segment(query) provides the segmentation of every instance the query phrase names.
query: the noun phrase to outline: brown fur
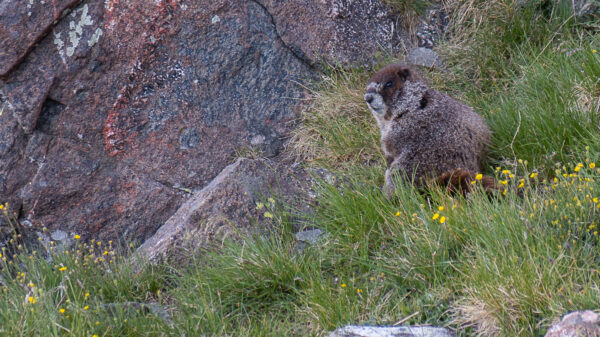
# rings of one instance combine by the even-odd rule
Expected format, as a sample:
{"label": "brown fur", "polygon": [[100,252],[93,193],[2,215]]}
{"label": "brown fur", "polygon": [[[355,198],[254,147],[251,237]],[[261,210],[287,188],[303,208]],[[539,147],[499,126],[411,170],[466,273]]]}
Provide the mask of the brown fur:
{"label": "brown fur", "polygon": [[[421,76],[410,66],[398,64],[391,64],[378,71],[371,79],[367,87],[365,99],[381,130],[381,145],[388,164],[386,172],[384,190],[389,197],[395,189],[391,176],[397,172],[408,178],[414,177],[414,183],[419,187],[423,187],[427,181],[436,180],[440,183],[458,183],[453,188],[464,192],[471,189],[470,182],[475,178],[475,172],[479,172],[485,155],[485,150],[490,141],[490,130],[482,117],[474,112],[472,108],[436,90],[429,88]],[[487,176],[484,182],[491,188],[497,184]],[[467,178],[469,187],[464,186]]]}
{"label": "brown fur", "polygon": [[[485,192],[489,194],[495,192],[501,192],[503,189],[494,178],[487,176],[483,176],[480,182],[476,181],[476,173],[460,169],[450,172],[446,172],[439,176],[435,181],[439,185],[447,187],[448,192],[452,194],[457,194],[459,193],[465,196],[472,191],[480,183]],[[476,182],[474,185],[473,182]]]}

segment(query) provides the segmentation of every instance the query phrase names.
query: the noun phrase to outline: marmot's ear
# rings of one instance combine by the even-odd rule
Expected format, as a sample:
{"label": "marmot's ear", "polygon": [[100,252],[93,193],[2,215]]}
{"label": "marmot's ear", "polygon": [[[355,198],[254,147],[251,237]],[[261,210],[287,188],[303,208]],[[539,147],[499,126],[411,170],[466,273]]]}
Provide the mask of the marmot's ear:
{"label": "marmot's ear", "polygon": [[411,69],[407,68],[401,68],[398,72],[398,76],[403,80],[405,81],[409,79],[412,79],[413,75]]}

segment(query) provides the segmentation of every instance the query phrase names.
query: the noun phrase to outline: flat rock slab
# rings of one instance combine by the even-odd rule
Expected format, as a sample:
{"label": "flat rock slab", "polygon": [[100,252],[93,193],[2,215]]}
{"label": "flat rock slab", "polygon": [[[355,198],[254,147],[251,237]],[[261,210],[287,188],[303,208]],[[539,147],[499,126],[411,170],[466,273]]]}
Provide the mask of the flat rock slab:
{"label": "flat rock slab", "polygon": [[263,229],[274,223],[273,218],[275,203],[274,197],[283,202],[293,202],[293,197],[301,187],[306,185],[304,180],[286,167],[264,159],[250,159],[242,158],[227,167],[209,184],[192,195],[159,229],[156,233],[139,247],[138,252],[151,262],[163,258],[173,258],[174,249],[188,245],[191,239],[195,248],[205,247],[213,243],[219,243],[226,238],[236,237],[252,230]]}
{"label": "flat rock slab", "polygon": [[445,328],[433,327],[428,326],[388,327],[355,326],[347,326],[336,330],[329,335],[329,337],[455,337],[456,335],[451,331]]}

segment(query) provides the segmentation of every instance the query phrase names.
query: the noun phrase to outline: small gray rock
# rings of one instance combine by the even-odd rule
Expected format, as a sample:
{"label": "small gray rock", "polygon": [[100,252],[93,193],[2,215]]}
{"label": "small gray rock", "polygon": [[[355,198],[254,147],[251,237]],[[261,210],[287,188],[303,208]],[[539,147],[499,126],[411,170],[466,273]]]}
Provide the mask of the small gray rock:
{"label": "small gray rock", "polygon": [[448,329],[444,328],[425,326],[389,327],[363,326],[345,326],[347,327],[340,328],[331,333],[328,337],[400,337],[398,336],[407,337],[455,337],[456,335]]}
{"label": "small gray rock", "polygon": [[419,47],[412,50],[408,53],[407,58],[408,62],[414,65],[422,66],[430,68],[434,67],[438,68],[442,66],[438,56],[436,52],[430,49],[423,47]]}
{"label": "small gray rock", "polygon": [[306,230],[299,232],[295,235],[297,240],[302,242],[306,242],[310,244],[315,244],[321,239],[323,234],[325,232],[319,229],[312,229],[310,230]]}
{"label": "small gray rock", "polygon": [[51,233],[51,239],[55,241],[63,241],[67,239],[67,233],[61,230],[57,230]]}
{"label": "small gray rock", "polygon": [[565,315],[561,321],[550,328],[544,337],[600,337],[600,316],[594,312],[589,310],[584,311],[577,311]]}

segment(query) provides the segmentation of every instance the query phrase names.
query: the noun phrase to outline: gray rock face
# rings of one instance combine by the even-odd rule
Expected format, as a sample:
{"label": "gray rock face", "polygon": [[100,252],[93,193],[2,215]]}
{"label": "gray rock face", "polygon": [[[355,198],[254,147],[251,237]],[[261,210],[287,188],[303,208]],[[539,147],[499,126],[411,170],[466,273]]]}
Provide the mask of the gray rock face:
{"label": "gray rock face", "polygon": [[561,321],[550,328],[544,337],[600,337],[600,316],[594,312],[589,310],[585,311],[579,311],[570,313],[564,316]]}
{"label": "gray rock face", "polygon": [[206,187],[234,158],[240,147],[254,147],[267,156],[275,156],[282,148],[282,139],[293,126],[296,113],[307,94],[300,84],[318,73],[314,66],[322,59],[346,62],[371,59],[380,47],[400,48],[404,38],[397,19],[380,1],[261,0],[133,1],[57,1],[33,2],[10,0],[0,3],[0,183],[0,202],[9,202],[10,212],[32,223],[32,230],[47,229],[81,234],[82,238],[112,239],[145,241],[166,222],[190,195],[187,191]]}
{"label": "gray rock face", "polygon": [[336,330],[329,335],[329,337],[410,337],[455,337],[456,335],[451,331],[445,328],[432,327],[426,326],[396,327],[381,327],[359,326],[347,326]]}
{"label": "gray rock face", "polygon": [[374,62],[372,56],[382,49],[393,52],[400,52],[403,46],[409,43],[409,38],[402,25],[401,19],[391,11],[382,1],[362,0],[351,1],[345,0],[314,1],[308,0],[282,1],[278,0],[254,0],[264,6],[273,17],[277,29],[282,39],[296,55],[305,59],[312,63],[322,59],[330,63],[364,62],[369,63]]}

